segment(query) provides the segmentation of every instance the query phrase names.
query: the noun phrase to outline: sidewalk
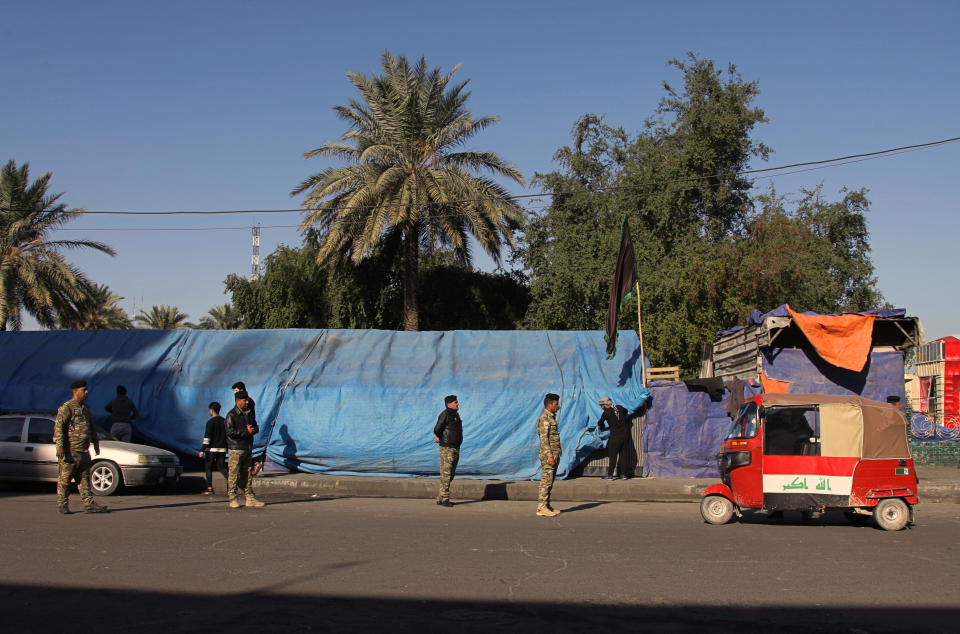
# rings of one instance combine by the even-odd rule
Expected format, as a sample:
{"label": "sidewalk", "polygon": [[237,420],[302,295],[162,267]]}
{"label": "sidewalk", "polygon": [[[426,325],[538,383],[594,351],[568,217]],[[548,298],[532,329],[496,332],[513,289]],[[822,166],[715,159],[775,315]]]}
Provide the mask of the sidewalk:
{"label": "sidewalk", "polygon": [[[304,473],[282,474],[267,473],[255,477],[255,488],[264,492],[286,492],[319,497],[366,497],[434,499],[437,495],[438,478],[416,477],[401,478],[308,474]],[[704,489],[720,480],[684,478],[636,478],[610,481],[595,477],[582,477],[566,480],[556,480],[551,498],[556,501],[698,502]],[[511,481],[455,479],[451,486],[451,497],[455,500],[514,500],[533,501],[537,499],[539,481]],[[921,503],[960,503],[960,468],[922,466],[917,468],[919,476],[919,492]]]}

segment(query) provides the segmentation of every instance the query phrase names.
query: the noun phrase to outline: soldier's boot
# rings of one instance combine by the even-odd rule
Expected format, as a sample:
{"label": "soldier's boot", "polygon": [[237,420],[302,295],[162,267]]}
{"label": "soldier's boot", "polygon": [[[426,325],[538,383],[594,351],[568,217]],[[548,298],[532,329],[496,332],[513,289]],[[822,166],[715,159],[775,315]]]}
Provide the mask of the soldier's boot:
{"label": "soldier's boot", "polygon": [[94,501],[90,504],[85,506],[85,513],[99,513],[108,512],[108,507],[101,505]]}
{"label": "soldier's boot", "polygon": [[452,507],[455,505],[449,499],[438,502],[438,504],[444,507]]}
{"label": "soldier's boot", "polygon": [[248,507],[259,508],[265,506],[265,504],[252,495],[246,495],[246,506]]}
{"label": "soldier's boot", "polygon": [[58,512],[61,514],[71,514],[68,503],[67,502],[60,504],[58,502]]}
{"label": "soldier's boot", "polygon": [[556,510],[550,508],[546,505],[542,505],[537,508],[536,516],[553,517],[559,514],[560,512]]}
{"label": "soldier's boot", "polygon": [[230,499],[229,504],[229,508],[233,509],[237,509],[241,508],[241,505],[236,497],[234,497]]}

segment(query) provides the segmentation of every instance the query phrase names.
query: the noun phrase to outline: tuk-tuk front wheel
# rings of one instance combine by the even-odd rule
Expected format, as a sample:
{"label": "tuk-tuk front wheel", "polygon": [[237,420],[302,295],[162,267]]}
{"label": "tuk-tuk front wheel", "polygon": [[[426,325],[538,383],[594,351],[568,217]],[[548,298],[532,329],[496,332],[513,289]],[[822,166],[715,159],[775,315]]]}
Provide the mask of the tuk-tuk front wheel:
{"label": "tuk-tuk front wheel", "polygon": [[734,507],[732,501],[721,495],[708,495],[701,500],[700,512],[703,519],[708,523],[716,525],[721,525],[727,523],[733,515],[734,511]]}
{"label": "tuk-tuk front wheel", "polygon": [[896,498],[888,498],[880,501],[874,509],[873,513],[874,519],[878,527],[884,530],[895,531],[903,529],[909,521],[909,509],[906,503],[902,499]]}

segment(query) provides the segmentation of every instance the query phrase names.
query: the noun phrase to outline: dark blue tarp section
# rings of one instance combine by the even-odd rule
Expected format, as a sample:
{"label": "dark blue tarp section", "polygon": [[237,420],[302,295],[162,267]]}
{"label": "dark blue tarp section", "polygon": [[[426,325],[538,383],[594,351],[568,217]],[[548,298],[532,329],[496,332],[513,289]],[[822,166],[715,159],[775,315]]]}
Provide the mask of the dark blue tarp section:
{"label": "dark blue tarp section", "polygon": [[302,471],[347,474],[410,475],[437,474],[439,461],[432,430],[446,393],[459,395],[465,436],[457,475],[516,479],[536,477],[539,467],[535,426],[545,392],[561,394],[560,428],[564,454],[557,473],[563,477],[603,443],[592,428],[600,413],[597,398],[609,396],[632,411],[644,403],[649,394],[641,385],[639,341],[634,331],[621,331],[616,358],[606,361],[603,332],[507,331],[404,332],[360,330],[153,331],[97,331],[0,332],[0,409],[29,408],[53,409],[69,397],[68,384],[84,377],[92,387],[88,402],[98,418],[121,383],[142,413],[134,424],[138,437],[192,455],[200,446],[209,401],[219,400],[227,410],[233,403],[230,384],[242,379],[256,402],[261,429],[255,451],[266,447],[271,460]]}
{"label": "dark blue tarp section", "polygon": [[[761,313],[760,309],[753,309],[748,318],[748,325],[760,325],[769,317],[773,316],[780,317],[789,317],[790,315],[786,304],[783,304],[766,313]],[[881,318],[902,317],[906,314],[906,310],[902,308],[896,308],[892,309],[876,309],[857,313],[863,315],[875,315]],[[745,326],[735,326],[728,329],[719,331],[716,333],[718,337],[724,336],[742,330]],[[807,315],[819,315],[812,311],[807,311],[800,314]]]}
{"label": "dark blue tarp section", "polygon": [[859,372],[839,368],[823,360],[812,350],[798,349],[762,348],[764,370],[769,378],[790,382],[789,393],[813,393],[838,395],[855,394],[872,400],[885,401],[888,396],[897,395],[905,403],[905,391],[903,375],[904,365],[903,351],[872,351],[864,369]]}
{"label": "dark blue tarp section", "polygon": [[732,424],[725,410],[730,394],[725,390],[723,398],[713,401],[705,390],[689,388],[684,382],[660,382],[647,384],[651,394],[651,401],[645,417],[642,434],[643,442],[643,477],[670,477],[719,478],[715,457],[719,451],[721,443]]}

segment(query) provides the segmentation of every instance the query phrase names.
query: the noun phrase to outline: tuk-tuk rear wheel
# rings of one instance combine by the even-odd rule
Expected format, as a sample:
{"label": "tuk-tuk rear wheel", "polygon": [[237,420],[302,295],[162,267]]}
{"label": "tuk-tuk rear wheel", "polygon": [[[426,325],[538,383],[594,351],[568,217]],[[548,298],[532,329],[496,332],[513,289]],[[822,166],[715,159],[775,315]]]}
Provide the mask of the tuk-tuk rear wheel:
{"label": "tuk-tuk rear wheel", "polygon": [[703,519],[708,523],[718,525],[727,523],[733,517],[734,509],[732,501],[721,495],[709,495],[703,498],[700,507],[700,512]]}
{"label": "tuk-tuk rear wheel", "polygon": [[873,510],[874,519],[878,527],[884,530],[893,531],[897,531],[902,529],[907,525],[910,515],[909,508],[905,502],[898,498],[888,498],[880,501]]}

